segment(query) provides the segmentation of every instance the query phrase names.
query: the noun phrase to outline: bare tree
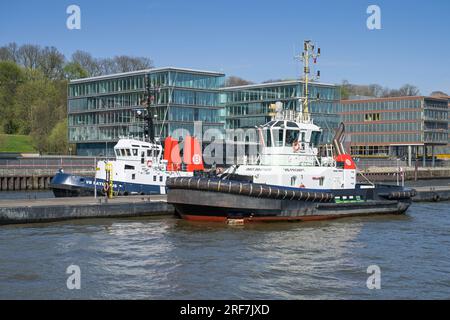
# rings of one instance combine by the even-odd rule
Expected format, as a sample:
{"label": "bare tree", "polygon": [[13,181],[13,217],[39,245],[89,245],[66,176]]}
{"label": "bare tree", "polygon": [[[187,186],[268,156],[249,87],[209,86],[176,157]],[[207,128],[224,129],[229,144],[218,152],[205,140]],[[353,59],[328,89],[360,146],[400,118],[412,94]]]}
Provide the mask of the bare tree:
{"label": "bare tree", "polygon": [[414,86],[409,84],[404,84],[401,88],[388,90],[384,96],[385,97],[394,97],[411,96],[415,96],[420,95],[420,92],[418,88]]}
{"label": "bare tree", "polygon": [[12,42],[5,46],[1,47],[0,48],[0,60],[8,61],[12,61],[16,63],[18,62],[18,49],[19,51],[18,45],[14,42]]}
{"label": "bare tree", "polygon": [[268,79],[268,80],[261,82],[264,83],[272,83],[286,81],[283,79]]}
{"label": "bare tree", "polygon": [[41,52],[39,59],[38,64],[39,69],[43,71],[44,75],[50,79],[59,79],[63,77],[63,70],[65,59],[64,55],[58,51],[55,47],[45,47]]}
{"label": "bare tree", "polygon": [[25,44],[20,47],[18,51],[18,62],[25,67],[31,69],[36,69],[38,66],[41,53],[41,47],[37,45]]}
{"label": "bare tree", "polygon": [[89,53],[83,51],[77,50],[72,56],[72,62],[79,64],[80,66],[88,72],[89,76],[96,76],[108,74],[126,72],[152,68],[153,64],[152,60],[144,57],[134,57],[123,55],[112,58],[95,58]]}
{"label": "bare tree", "polygon": [[72,55],[72,62],[79,64],[83,69],[87,71],[89,77],[90,76],[98,76],[102,74],[100,63],[93,57],[90,53],[79,50],[76,50]]}
{"label": "bare tree", "polygon": [[135,57],[123,55],[119,56],[115,56],[113,60],[115,65],[115,72],[127,72],[140,70],[144,69],[148,69],[153,67],[153,64],[151,60],[147,58],[143,57]]}
{"label": "bare tree", "polygon": [[109,58],[98,59],[99,73],[102,75],[117,73],[116,65],[113,59]]}
{"label": "bare tree", "polygon": [[377,84],[363,85],[357,85],[349,83],[347,80],[344,80],[341,85],[341,95],[344,100],[351,96],[381,97],[390,97],[411,96],[415,96],[420,95],[419,89],[415,86],[407,84],[398,89],[390,89]]}
{"label": "bare tree", "polygon": [[253,84],[253,82],[246,80],[236,76],[229,76],[225,81],[225,86],[228,87],[235,86],[239,86]]}
{"label": "bare tree", "polygon": [[416,96],[420,95],[420,91],[416,86],[408,84],[404,84],[399,90],[400,96]]}
{"label": "bare tree", "polygon": [[442,91],[433,91],[430,95],[431,97],[444,98],[449,98],[448,94]]}

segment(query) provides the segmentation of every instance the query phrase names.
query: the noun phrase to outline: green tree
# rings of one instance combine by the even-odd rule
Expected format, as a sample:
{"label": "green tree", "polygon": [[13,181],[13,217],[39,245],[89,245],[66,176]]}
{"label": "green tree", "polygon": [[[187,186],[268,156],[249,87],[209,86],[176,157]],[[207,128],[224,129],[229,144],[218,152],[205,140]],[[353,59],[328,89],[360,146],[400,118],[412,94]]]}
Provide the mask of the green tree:
{"label": "green tree", "polygon": [[18,128],[17,120],[14,114],[14,106],[16,99],[16,93],[19,86],[24,80],[24,73],[18,65],[11,61],[0,61],[0,116],[1,114],[0,123],[0,130],[8,134],[12,134],[17,132]]}
{"label": "green tree", "polygon": [[47,138],[57,123],[66,117],[67,89],[67,81],[58,80],[49,80],[43,73],[38,70],[27,70],[26,75],[27,81],[20,85],[17,91],[17,100],[15,106],[15,117],[19,123],[19,132],[23,134],[31,134],[33,142],[36,149],[41,152],[48,152]]}
{"label": "green tree", "polygon": [[47,139],[47,152],[57,154],[67,154],[68,146],[68,136],[67,138],[68,133],[67,118],[61,120],[54,126],[49,135]]}
{"label": "green tree", "polygon": [[68,80],[71,80],[76,79],[85,78],[89,76],[88,72],[77,62],[70,62],[65,65],[63,70],[65,78]]}

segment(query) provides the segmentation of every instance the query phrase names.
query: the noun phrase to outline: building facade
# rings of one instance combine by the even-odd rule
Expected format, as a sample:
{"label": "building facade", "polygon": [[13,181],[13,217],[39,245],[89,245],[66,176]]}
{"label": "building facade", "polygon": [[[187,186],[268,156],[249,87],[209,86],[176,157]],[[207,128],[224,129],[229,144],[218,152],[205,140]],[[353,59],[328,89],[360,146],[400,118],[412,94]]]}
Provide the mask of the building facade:
{"label": "building facade", "polygon": [[[225,101],[225,126],[227,129],[252,128],[258,125],[262,125],[270,121],[272,115],[269,106],[279,101],[283,103],[283,108],[285,109],[298,111],[302,110],[300,98],[304,96],[304,84],[302,81],[295,80],[288,81],[231,87],[221,89],[225,97],[221,98]],[[335,130],[341,121],[339,113],[340,109],[340,87],[335,85],[313,82],[309,84],[309,94],[310,98],[309,111],[314,123],[321,127],[323,131],[321,139],[321,143],[330,143],[334,135]]]}
{"label": "building facade", "polygon": [[420,156],[425,160],[429,155],[434,159],[438,147],[446,146],[448,142],[449,119],[448,110],[448,99],[418,96],[419,97],[402,97],[375,99],[349,100],[341,101],[341,115],[346,127],[351,153],[354,157],[394,157],[408,159],[411,165],[411,159]]}
{"label": "building facade", "polygon": [[[68,110],[69,142],[77,145],[77,154],[94,156],[101,155],[112,156],[115,143],[122,137],[144,139],[144,121],[137,116],[136,110],[142,109],[146,101],[146,80],[155,93],[152,97],[155,133],[161,140],[168,136],[174,136],[175,130],[184,129],[191,134],[198,133],[194,128],[195,121],[201,122],[203,132],[209,129],[214,129],[224,137],[224,129],[239,129],[252,128],[270,121],[272,115],[269,106],[282,101],[284,109],[300,111],[301,107],[300,97],[304,95],[304,83],[300,81],[288,81],[224,88],[225,75],[221,73],[177,68],[160,68],[74,80],[70,82],[68,92]],[[338,86],[313,82],[310,86],[310,114],[314,122],[323,128],[322,143],[330,143],[336,129],[340,121],[340,90]]]}
{"label": "building facade", "polygon": [[219,88],[223,87],[225,75],[221,73],[177,68],[158,68],[153,69],[74,80],[70,82],[68,92],[68,111],[69,143],[76,143],[78,155],[113,155],[113,146],[122,137],[131,137],[142,139],[144,134],[144,128],[142,120],[136,117],[136,109],[142,108],[145,101],[146,81],[150,81],[150,85],[153,89],[158,88],[152,100],[154,104],[155,126],[156,135],[162,138],[172,134],[176,129],[185,129],[192,133],[194,132],[194,121],[202,121],[204,131],[210,128],[223,130],[224,115],[219,92]]}

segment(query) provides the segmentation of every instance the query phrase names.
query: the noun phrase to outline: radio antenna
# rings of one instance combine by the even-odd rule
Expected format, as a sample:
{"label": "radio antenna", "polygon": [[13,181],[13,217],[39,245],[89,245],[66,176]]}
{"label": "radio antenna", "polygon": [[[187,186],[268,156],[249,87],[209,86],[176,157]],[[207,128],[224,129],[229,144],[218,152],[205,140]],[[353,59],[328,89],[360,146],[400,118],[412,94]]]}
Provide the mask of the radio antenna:
{"label": "radio antenna", "polygon": [[305,97],[301,98],[302,106],[301,111],[304,118],[309,118],[309,81],[314,80],[318,80],[320,76],[320,71],[318,71],[316,75],[312,77],[310,75],[311,71],[310,66],[310,60],[312,60],[312,64],[317,64],[317,60],[321,53],[321,49],[316,47],[316,45],[310,40],[304,40],[304,48],[301,54],[294,57],[297,60],[303,62],[303,78],[301,79],[304,83],[304,96]]}

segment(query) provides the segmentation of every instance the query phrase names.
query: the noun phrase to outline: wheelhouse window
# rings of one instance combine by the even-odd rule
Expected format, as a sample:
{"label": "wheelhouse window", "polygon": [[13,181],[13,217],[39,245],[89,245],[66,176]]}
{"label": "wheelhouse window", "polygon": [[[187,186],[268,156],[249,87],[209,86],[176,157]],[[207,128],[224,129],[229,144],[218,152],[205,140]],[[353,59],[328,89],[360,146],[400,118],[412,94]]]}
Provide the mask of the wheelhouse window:
{"label": "wheelhouse window", "polygon": [[138,156],[138,149],[133,148],[132,150],[133,152],[133,156]]}
{"label": "wheelhouse window", "polygon": [[267,129],[262,130],[263,134],[264,143],[266,147],[270,147],[272,146],[271,131]]}
{"label": "wheelhouse window", "polygon": [[292,146],[294,142],[298,140],[299,136],[299,131],[297,130],[286,130],[286,146]]}
{"label": "wheelhouse window", "polygon": [[131,152],[130,149],[125,149],[126,151],[126,156],[131,156]]}
{"label": "wheelhouse window", "polygon": [[311,145],[314,146],[318,146],[320,141],[321,133],[322,132],[317,131],[313,131],[311,134]]}
{"label": "wheelhouse window", "polygon": [[302,131],[300,134],[299,139],[300,137],[300,142],[305,142],[306,138],[305,140],[306,134],[306,132]]}
{"label": "wheelhouse window", "polygon": [[283,138],[284,130],[279,128],[274,128],[270,131],[272,132],[274,147],[279,147],[283,146]]}

